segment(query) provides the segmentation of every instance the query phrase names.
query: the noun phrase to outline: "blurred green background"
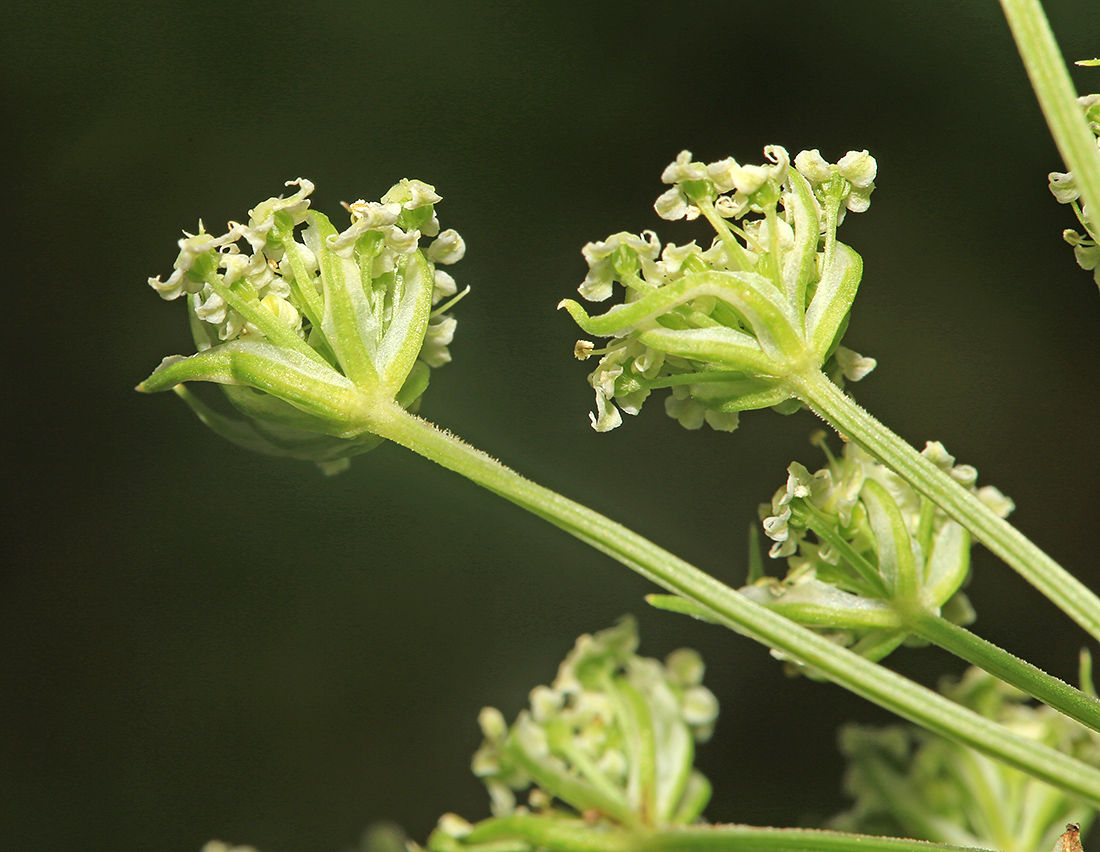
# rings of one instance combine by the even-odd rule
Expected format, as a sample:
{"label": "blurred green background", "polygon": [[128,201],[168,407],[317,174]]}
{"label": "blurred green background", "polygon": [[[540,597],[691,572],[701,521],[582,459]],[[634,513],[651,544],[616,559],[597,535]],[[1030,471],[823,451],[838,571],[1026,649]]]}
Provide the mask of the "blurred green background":
{"label": "blurred green background", "polygon": [[[864,255],[866,273],[846,342],[880,364],[856,390],[862,403],[917,446],[934,438],[1017,501],[1016,524],[1094,588],[1100,587],[1095,545],[1100,457],[1096,448],[1100,296],[1059,236],[1072,217],[1049,196],[1045,173],[1061,167],[996,3],[773,0],[766,3],[242,2],[81,2],[7,3],[0,38],[5,190],[6,511],[0,591],[0,842],[6,849],[194,852],[214,836],[276,852],[348,849],[370,822],[395,819],[421,841],[443,811],[484,817],[488,799],[468,769],[479,707],[492,703],[512,718],[534,685],[548,682],[574,638],[631,611],[640,617],[644,653],[657,656],[686,643],[703,651],[724,712],[698,762],[715,783],[711,820],[784,825],[812,822],[845,806],[834,731],[843,720],[885,721],[887,716],[829,685],[787,679],[765,650],[733,634],[645,607],[646,582],[538,520],[391,445],[354,460],[351,471],[327,480],[308,464],[250,456],[208,433],[173,396],[142,397],[131,390],[166,355],[192,351],[182,305],[161,303],[144,279],[171,270],[180,229],[237,218],[300,174],[317,182],[314,207],[335,216],[340,199],[376,198],[401,176],[428,180],[445,197],[438,212],[469,244],[455,277],[474,291],[459,307],[454,363],[436,373],[421,412],[528,475],[622,521],[733,584],[744,579],[747,530],[794,458],[816,468],[811,415],[746,414],[736,434],[685,433],[654,404],[613,434],[592,432],[587,367],[572,360],[575,326],[553,306],[584,278],[581,245],[615,231],[657,227],[665,240],[691,240],[691,226],[660,224],[652,209],[662,168],[684,147],[701,159],[759,160],[764,144],[820,149],[829,159],[866,147],[879,159],[879,179],[871,210],[844,223],[843,238]],[[1082,636],[989,554],[977,550],[971,587],[981,634],[1071,680]],[[1100,54],[1096,0],[1061,0],[1048,10],[1068,59]],[[928,684],[962,667],[934,651],[900,650],[890,664]],[[1100,70],[1074,69],[1081,92],[1100,90]]]}

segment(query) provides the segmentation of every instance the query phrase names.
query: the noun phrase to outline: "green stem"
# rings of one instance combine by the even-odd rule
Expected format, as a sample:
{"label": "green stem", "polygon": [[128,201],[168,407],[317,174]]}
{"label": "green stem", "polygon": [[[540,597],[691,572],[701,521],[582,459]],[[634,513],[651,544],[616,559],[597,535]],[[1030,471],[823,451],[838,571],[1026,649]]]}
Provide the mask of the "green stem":
{"label": "green stem", "polygon": [[463,847],[475,848],[479,845],[511,840],[520,840],[551,852],[686,852],[690,850],[707,850],[711,852],[963,852],[964,847],[913,840],[879,837],[822,830],[762,828],[742,825],[695,825],[646,831],[594,828],[583,821],[533,815],[515,815],[486,820],[474,826],[472,832],[461,840]]}
{"label": "green stem", "polygon": [[1093,730],[1100,731],[1100,702],[994,644],[939,616],[924,612],[905,617],[905,623],[914,633],[1016,687]]}
{"label": "green stem", "polygon": [[864,410],[818,370],[787,377],[793,393],[841,434],[874,455],[959,523],[971,531],[975,538],[1014,569],[1089,633],[1095,640],[1100,641],[1100,598],[1048,556],[1014,527],[998,516],[976,497]]}
{"label": "green stem", "polygon": [[1061,53],[1039,0],[1001,0],[1001,4],[1051,133],[1067,167],[1073,174],[1084,201],[1092,211],[1100,210],[1100,160],[1095,139],[1089,128],[1077,100],[1076,92]]}
{"label": "green stem", "polygon": [[704,572],[608,518],[524,478],[482,452],[395,405],[380,406],[371,413],[371,431],[444,466],[554,524],[668,590],[699,604],[726,626],[811,667],[839,685],[919,725],[979,751],[1100,807],[1100,771],[1031,739],[1025,738],[935,693],[837,645],[782,616],[752,602]]}

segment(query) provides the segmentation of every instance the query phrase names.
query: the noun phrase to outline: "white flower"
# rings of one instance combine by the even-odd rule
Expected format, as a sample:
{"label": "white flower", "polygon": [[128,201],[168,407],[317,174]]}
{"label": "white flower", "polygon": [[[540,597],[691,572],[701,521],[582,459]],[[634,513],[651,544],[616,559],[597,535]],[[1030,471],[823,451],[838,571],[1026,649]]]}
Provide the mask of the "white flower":
{"label": "white flower", "polygon": [[683,265],[692,255],[701,253],[694,240],[689,243],[680,247],[671,242],[665,246],[661,254],[661,260],[656,263],[656,270],[662,279],[671,280],[679,276]]}
{"label": "white flower", "polygon": [[434,187],[424,182],[413,179],[402,179],[383,195],[381,201],[385,203],[399,203],[405,210],[411,210],[423,206],[436,204],[443,199],[435,191]]}
{"label": "white flower", "polygon": [[347,206],[354,222],[363,230],[376,229],[394,224],[401,211],[401,205],[397,203],[383,203],[361,199]]}
{"label": "white flower", "polygon": [[310,204],[308,197],[314,189],[314,183],[301,177],[293,181],[287,181],[284,186],[299,186],[299,191],[287,198],[271,198],[259,204],[249,212],[250,221],[248,229],[256,230],[265,232],[272,227],[274,214],[280,212],[288,214],[292,217],[295,225],[300,224],[305,220],[305,213]]}
{"label": "white flower", "polygon": [[877,173],[877,162],[866,149],[860,152],[850,151],[837,162],[838,173],[847,180],[856,188],[865,189],[872,186]]}
{"label": "white flower", "polygon": [[654,209],[661,218],[671,221],[682,219],[693,220],[699,216],[700,212],[697,206],[690,202],[687,197],[679,187],[673,187],[660,195],[654,205]]}
{"label": "white flower", "polygon": [[835,166],[825,160],[817,149],[800,152],[795,159],[795,168],[801,174],[815,187],[828,183],[836,174],[848,182],[850,189],[844,200],[847,210],[854,212],[864,212],[870,207],[870,196],[874,189],[874,179],[877,174],[877,162],[867,151],[848,151]]}
{"label": "white flower", "polygon": [[1100,244],[1082,235],[1071,229],[1066,229],[1063,233],[1063,237],[1067,243],[1073,247],[1076,261],[1083,270],[1094,270],[1094,278],[1100,286]]}
{"label": "white flower", "polygon": [[873,358],[863,356],[856,352],[843,346],[838,346],[834,354],[838,365],[841,369],[846,379],[853,382],[861,380],[877,366],[877,361]]}
{"label": "white flower", "polygon": [[574,350],[574,357],[578,360],[583,361],[588,359],[593,353],[595,349],[595,344],[591,341],[581,339],[576,342]]}
{"label": "white flower", "polygon": [[692,398],[688,389],[682,386],[673,386],[671,395],[665,398],[665,409],[667,414],[678,421],[685,428],[691,430],[699,429],[704,424],[706,410]]}
{"label": "white flower", "polygon": [[681,700],[681,707],[684,720],[689,726],[703,728],[712,724],[718,716],[719,708],[717,699],[709,689],[700,685],[685,690]]}
{"label": "white flower", "polygon": [[1014,502],[997,488],[991,485],[987,485],[978,489],[977,494],[978,499],[995,513],[998,517],[1005,518],[1014,510],[1015,506]]}
{"label": "white flower", "polygon": [[204,321],[218,326],[226,321],[227,306],[225,300],[208,285],[205,285],[200,294],[195,294],[195,304],[194,311],[197,316]]}
{"label": "white flower", "polygon": [[1059,203],[1069,203],[1078,199],[1080,194],[1072,172],[1068,173],[1051,172],[1048,176],[1050,190]]}
{"label": "white flower", "polygon": [[302,327],[302,317],[298,310],[286,299],[270,293],[260,301],[260,305],[275,316],[288,327],[300,332]]}
{"label": "white flower", "polygon": [[623,368],[617,359],[622,356],[620,351],[613,351],[604,356],[596,370],[589,377],[589,381],[595,392],[596,402],[596,413],[589,412],[589,416],[592,428],[599,432],[611,431],[621,425],[622,418],[618,408],[610,402],[615,396],[614,382],[623,373]]}
{"label": "white flower", "polygon": [[704,180],[708,177],[706,165],[700,162],[694,162],[690,151],[682,150],[677,157],[663,172],[661,177],[662,183],[673,184],[685,181],[691,181]]}
{"label": "white flower", "polygon": [[715,185],[715,189],[721,193],[734,190],[744,195],[750,195],[758,190],[767,180],[770,174],[770,169],[764,166],[756,165],[749,165],[741,166],[732,157],[707,165],[707,173]]}
{"label": "white flower", "polygon": [[417,250],[418,245],[421,234],[419,230],[414,230],[407,232],[395,226],[383,230],[384,238],[387,246],[400,254],[410,254]]}
{"label": "white flower", "polygon": [[865,212],[870,206],[870,196],[875,187],[874,182],[877,172],[877,164],[875,160],[866,150],[860,152],[849,151],[837,164],[837,172],[851,184],[851,190],[846,200],[846,208],[853,212]]}
{"label": "white flower", "polygon": [[704,416],[707,424],[713,429],[717,431],[731,432],[736,430],[739,425],[739,411],[724,412],[707,409]]}
{"label": "white flower", "polygon": [[174,265],[174,270],[167,281],[162,282],[159,275],[148,279],[148,283],[165,300],[174,300],[184,292],[191,294],[199,292],[203,287],[203,282],[190,277],[185,274],[192,269],[199,258],[218,250],[223,246],[236,241],[240,236],[233,229],[219,238],[204,232],[200,221],[199,233],[193,235],[185,233],[185,237],[177,242],[180,250]]}
{"label": "white flower", "polygon": [[451,355],[447,347],[453,340],[457,322],[454,318],[445,315],[431,319],[427,326],[423,344],[419,357],[431,367],[439,367],[451,361]]}
{"label": "white flower", "polygon": [[833,173],[833,167],[823,158],[818,149],[802,150],[795,158],[795,168],[809,182],[814,185],[822,183],[830,179]]}
{"label": "white flower", "polygon": [[354,246],[363,235],[371,231],[385,232],[395,228],[394,223],[402,210],[398,203],[368,202],[361,200],[347,206],[352,216],[352,223],[345,231],[327,238],[327,244],[343,258],[352,258]]}
{"label": "white flower", "polygon": [[[577,290],[588,301],[604,301],[612,295],[614,281],[621,280],[624,271],[632,271],[649,265],[657,258],[661,246],[655,232],[646,230],[639,236],[624,231],[611,235],[605,241],[591,242],[584,246],[582,253],[590,268],[587,276]],[[626,269],[616,267],[625,264]]]}
{"label": "white flower", "polygon": [[681,184],[686,181],[702,181],[708,178],[706,164],[692,161],[690,151],[684,150],[679,153],[675,161],[665,168],[661,178],[663,183],[676,185],[661,195],[655,203],[654,207],[659,216],[668,220],[676,220],[684,218],[692,220],[698,217],[700,213],[699,209],[683,190]]}
{"label": "white flower", "polygon": [[425,253],[426,258],[436,264],[449,265],[461,260],[465,253],[466,246],[461,236],[454,229],[447,229],[439,234],[437,238],[429,245]]}
{"label": "white flower", "polygon": [[433,305],[437,304],[445,298],[455,295],[457,292],[457,285],[453,277],[445,271],[437,269],[434,272],[434,279],[433,292],[431,300]]}

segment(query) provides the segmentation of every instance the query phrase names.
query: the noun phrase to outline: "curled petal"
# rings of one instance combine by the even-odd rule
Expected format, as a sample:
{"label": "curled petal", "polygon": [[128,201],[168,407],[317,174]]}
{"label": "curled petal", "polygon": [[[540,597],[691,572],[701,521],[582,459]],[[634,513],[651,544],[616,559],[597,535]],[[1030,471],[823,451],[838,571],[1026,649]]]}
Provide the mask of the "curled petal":
{"label": "curled petal", "polygon": [[860,152],[850,151],[836,164],[839,174],[851,183],[855,188],[866,189],[872,186],[877,173],[877,162],[866,149]]}
{"label": "curled petal", "polygon": [[406,211],[437,203],[443,199],[435,191],[434,187],[424,182],[413,179],[403,179],[395,185],[380,199],[385,203],[399,203]]}
{"label": "curled petal", "polygon": [[795,169],[814,185],[824,182],[832,177],[832,166],[823,158],[818,149],[813,149],[808,151],[801,151],[795,158]]}
{"label": "curled petal", "polygon": [[595,391],[596,397],[596,413],[589,412],[589,418],[593,429],[598,432],[605,432],[610,431],[620,426],[622,422],[621,414],[616,406],[612,405],[602,389],[597,387]]}
{"label": "curled petal", "polygon": [[672,221],[683,219],[693,220],[699,216],[699,209],[694,205],[689,203],[686,195],[677,187],[673,187],[659,196],[654,205],[654,209],[661,218]]}
{"label": "curled petal", "polygon": [[870,373],[877,365],[877,361],[873,358],[863,356],[856,352],[843,346],[838,346],[834,354],[837,362],[847,380],[855,382],[860,380]]}
{"label": "curled petal", "polygon": [[665,399],[665,408],[668,415],[679,422],[685,428],[691,430],[698,430],[705,421],[705,409],[693,400],[687,390],[679,385],[672,388],[673,393]]}
{"label": "curled petal", "polygon": [[429,260],[437,264],[449,265],[461,260],[465,253],[466,246],[461,236],[453,228],[441,232],[438,236],[427,248],[426,255]]}
{"label": "curled petal", "polygon": [[420,354],[420,358],[433,368],[439,367],[451,361],[451,356],[447,347],[453,340],[457,322],[454,318],[447,316],[435,318],[428,324]]}
{"label": "curled petal", "polygon": [[1048,176],[1050,190],[1060,204],[1070,203],[1077,200],[1080,196],[1080,192],[1072,173],[1051,172]]}
{"label": "curled petal", "polygon": [[432,298],[432,305],[438,304],[443,299],[457,294],[457,285],[454,279],[450,274],[442,270],[434,269],[434,282]]}
{"label": "curled petal", "polygon": [[415,230],[406,232],[395,226],[383,230],[387,246],[400,254],[409,254],[416,250],[419,242],[420,234],[419,230]]}
{"label": "curled petal", "polygon": [[662,183],[671,184],[687,181],[703,180],[707,178],[707,166],[700,162],[693,162],[691,152],[683,149],[677,156],[676,160],[664,169],[661,177]]}

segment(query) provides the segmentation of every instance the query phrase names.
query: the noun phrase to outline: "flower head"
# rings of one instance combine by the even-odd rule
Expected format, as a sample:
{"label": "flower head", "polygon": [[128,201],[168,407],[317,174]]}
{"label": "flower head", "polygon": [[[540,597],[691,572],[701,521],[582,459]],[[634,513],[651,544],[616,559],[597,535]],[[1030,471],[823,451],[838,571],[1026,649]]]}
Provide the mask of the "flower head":
{"label": "flower head", "polygon": [[[299,178],[294,195],[265,200],[250,211],[247,224],[230,222],[225,234],[185,234],[172,274],[163,282],[159,276],[148,282],[166,300],[186,297],[197,354],[169,357],[137,389],[148,392],[175,389],[205,422],[222,435],[250,449],[316,461],[329,473],[346,466],[347,459],[382,442],[371,430],[371,415],[390,403],[415,410],[428,383],[430,369],[447,363],[456,321],[444,312],[457,300],[454,279],[437,266],[455,263],[464,256],[465,244],[455,230],[440,231],[434,207],[440,198],[429,184],[405,179],[389,190],[379,202],[358,201],[347,206],[351,224],[341,232],[325,216],[309,209],[313,183]],[[184,382],[217,382],[241,418],[221,414],[190,392]],[[422,237],[435,237],[424,250],[419,247]]]}
{"label": "flower head", "polygon": [[528,800],[532,810],[559,816],[583,814],[589,820],[601,819],[629,827],[657,827],[695,822],[708,801],[710,788],[705,778],[693,769],[694,743],[708,739],[719,709],[712,693],[701,685],[704,668],[698,654],[685,648],[671,653],[664,663],[635,655],[638,642],[634,620],[625,617],[615,627],[579,638],[550,686],[538,686],[530,693],[530,705],[510,727],[495,708],[485,708],[478,718],[485,740],[473,759],[473,771],[487,783],[496,817],[517,811],[515,793],[534,786]]}
{"label": "flower head", "polygon": [[[1096,809],[1028,775],[964,746],[913,727],[900,725],[879,729],[851,725],[841,731],[841,748],[850,762],[845,785],[856,804],[831,822],[833,828],[870,834],[902,836],[960,846],[1023,852],[1051,849],[1068,852],[1074,847],[1060,847],[1059,841],[1068,823],[1084,826],[1093,820]],[[1032,738],[1094,766],[1100,761],[1100,735],[1046,706],[1031,706],[1023,693],[981,670],[971,669],[959,680],[940,687],[947,697],[1009,728],[1015,733]],[[1071,828],[1069,840],[1076,840]]]}
{"label": "flower head", "polygon": [[863,267],[858,254],[834,238],[845,211],[866,211],[876,175],[876,161],[865,151],[849,153],[831,165],[817,151],[801,152],[792,163],[785,148],[767,146],[764,165],[744,165],[731,158],[703,164],[683,150],[661,177],[671,187],[658,198],[654,209],[666,220],[706,218],[717,234],[709,246],[662,244],[650,230],[639,236],[623,232],[585,246],[583,252],[590,269],[578,292],[589,301],[605,301],[618,283],[626,289],[625,302],[594,318],[572,299],[561,303],[588,334],[612,338],[589,381],[597,393],[593,427],[604,432],[622,423],[621,412],[636,413],[652,390],[670,388],[665,410],[689,429],[708,423],[715,429],[733,430],[741,410],[774,406],[787,413],[800,407],[785,379],[804,370],[823,368],[835,382],[859,380],[875,363],[839,346]]}
{"label": "flower head", "polygon": [[[787,560],[787,575],[781,579],[763,575],[755,577],[740,593],[873,658],[882,658],[910,636],[905,614],[915,608],[965,624],[974,617],[962,588],[969,574],[971,538],[967,530],[855,444],[848,443],[841,457],[829,456],[828,465],[813,474],[797,462],[789,466],[787,483],[759,510],[765,533],[773,542],[769,555]],[[922,454],[1002,517],[1013,509],[1012,502],[992,486],[976,487],[977,472],[970,465],[957,465],[939,442],[929,442]]]}

